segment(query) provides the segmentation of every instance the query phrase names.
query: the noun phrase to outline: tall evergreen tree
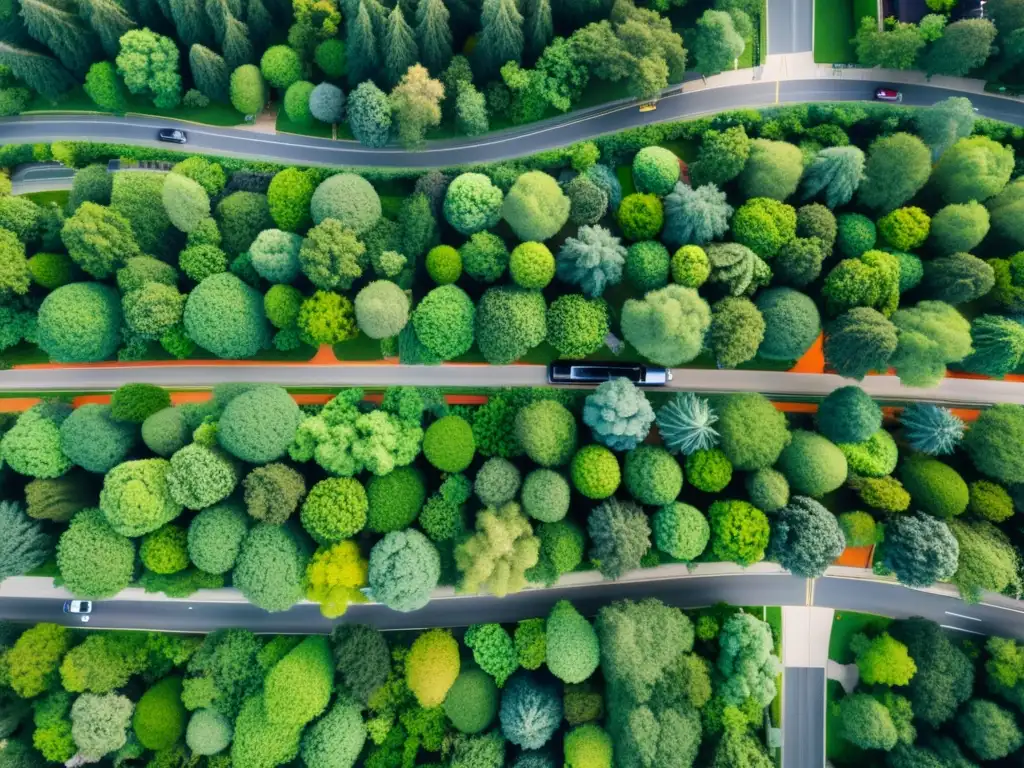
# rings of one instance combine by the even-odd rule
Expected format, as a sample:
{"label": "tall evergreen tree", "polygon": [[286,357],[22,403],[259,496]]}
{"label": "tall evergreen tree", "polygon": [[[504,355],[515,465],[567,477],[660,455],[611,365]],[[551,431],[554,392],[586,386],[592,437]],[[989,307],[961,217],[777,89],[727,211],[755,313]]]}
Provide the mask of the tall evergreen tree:
{"label": "tall evergreen tree", "polygon": [[244,20],[248,28],[251,41],[255,48],[262,50],[274,26],[274,20],[262,0],[246,0]]}
{"label": "tall evergreen tree", "polygon": [[53,0],[46,2],[42,0],[21,0],[21,17],[30,36],[53,52],[64,66],[71,71],[84,75],[95,58],[99,47],[97,38],[78,16],[56,4]]}
{"label": "tall evergreen tree", "polygon": [[189,54],[189,60],[190,70],[197,89],[212,100],[221,102],[228,103],[230,98],[230,70],[224,58],[212,50],[200,45],[192,45]]}
{"label": "tall evergreen tree", "polygon": [[400,5],[396,5],[389,15],[384,42],[385,57],[384,66],[388,84],[393,87],[399,82],[411,66],[417,63],[419,54],[412,29],[406,21]]}
{"label": "tall evergreen tree", "polygon": [[525,39],[527,56],[531,59],[535,60],[539,58],[552,38],[554,32],[550,0],[527,0],[527,7],[525,27]]}
{"label": "tall evergreen tree", "polygon": [[215,41],[218,45],[223,46],[224,37],[226,32],[228,17],[234,15],[228,5],[227,0],[204,0],[203,6],[207,23],[212,30]]}
{"label": "tall evergreen tree", "polygon": [[377,72],[380,62],[376,33],[365,0],[360,0],[357,13],[351,17],[347,29],[347,72],[350,85],[354,87],[366,80],[372,79]]}
{"label": "tall evergreen tree", "polygon": [[478,67],[477,75],[483,79],[490,79],[497,75],[501,67],[508,61],[521,62],[524,44],[523,27],[523,16],[519,11],[515,0],[484,0],[481,18],[482,29],[474,52]]}
{"label": "tall evergreen tree", "polygon": [[168,4],[159,0],[125,0],[129,14],[138,21],[141,26],[156,29],[162,29],[171,18]]}
{"label": "tall evergreen tree", "polygon": [[3,500],[0,504],[0,523],[5,534],[0,541],[0,581],[9,577],[24,574],[40,566],[53,556],[55,541],[44,529],[39,521],[28,517],[20,503]]}
{"label": "tall evergreen tree", "polygon": [[222,45],[224,58],[228,66],[232,71],[236,68],[245,64],[252,63],[254,59],[254,49],[249,37],[247,25],[229,14],[226,18],[226,27]]}
{"label": "tall evergreen tree", "polygon": [[49,99],[54,99],[77,84],[75,78],[53,57],[11,44],[0,39],[0,65],[10,68],[12,74],[30,89]]}
{"label": "tall evergreen tree", "polygon": [[178,40],[184,45],[211,45],[215,42],[202,0],[168,0],[172,19],[177,33]]}
{"label": "tall evergreen tree", "polygon": [[419,0],[416,16],[416,32],[421,61],[433,75],[440,75],[451,59],[452,55],[452,36],[449,24],[449,13],[442,0]]}
{"label": "tall evergreen tree", "polygon": [[104,52],[108,58],[115,58],[120,48],[119,40],[124,33],[139,26],[122,6],[113,0],[78,0],[79,12],[82,17],[98,37]]}
{"label": "tall evergreen tree", "polygon": [[372,22],[375,34],[378,40],[383,41],[386,32],[389,10],[378,0],[361,0],[365,3]]}

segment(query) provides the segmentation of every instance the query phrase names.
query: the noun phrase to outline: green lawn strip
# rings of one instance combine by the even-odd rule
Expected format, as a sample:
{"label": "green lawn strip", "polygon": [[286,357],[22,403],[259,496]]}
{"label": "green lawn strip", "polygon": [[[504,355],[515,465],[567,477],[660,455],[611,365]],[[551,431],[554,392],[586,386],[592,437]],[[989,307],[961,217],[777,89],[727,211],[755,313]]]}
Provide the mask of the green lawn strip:
{"label": "green lawn strip", "polygon": [[[191,108],[180,105],[172,109],[161,109],[154,106],[151,100],[141,96],[129,95],[126,113],[143,116],[152,116],[219,126],[235,126],[243,123],[243,116],[230,105],[214,102],[202,108]],[[58,102],[53,102],[37,95],[31,102],[23,114],[35,112],[83,112],[115,114],[113,111],[99,106],[86,95],[82,87],[78,86],[62,96]]]}
{"label": "green lawn strip", "polygon": [[52,202],[57,204],[62,208],[66,206],[70,195],[70,190],[56,190],[54,191],[47,191],[27,193],[22,196],[31,200],[41,206],[45,206]]}
{"label": "green lawn strip", "polygon": [[856,61],[854,49],[849,41],[855,33],[853,6],[851,0],[815,0],[814,9],[814,62],[819,63],[852,63]]}
{"label": "green lawn strip", "polygon": [[332,132],[332,126],[315,120],[311,124],[307,125],[294,122],[290,119],[282,108],[278,110],[275,127],[278,132],[295,134],[312,137],[331,139],[333,135]]}
{"label": "green lawn strip", "polygon": [[845,611],[835,611],[829,642],[829,659],[841,664],[846,664],[854,662],[854,657],[849,648],[849,643],[853,636],[861,632],[877,632],[885,629],[892,622],[891,618],[869,614]]}
{"label": "green lawn strip", "polygon": [[[782,609],[777,606],[764,607],[763,618],[771,628],[774,641],[774,652],[781,661],[783,651],[782,642],[783,632]],[[773,726],[781,729],[783,725],[783,689],[784,681],[782,671],[775,678],[777,692],[769,706],[770,719]],[[770,751],[777,766],[782,766],[782,749],[775,749]]]}

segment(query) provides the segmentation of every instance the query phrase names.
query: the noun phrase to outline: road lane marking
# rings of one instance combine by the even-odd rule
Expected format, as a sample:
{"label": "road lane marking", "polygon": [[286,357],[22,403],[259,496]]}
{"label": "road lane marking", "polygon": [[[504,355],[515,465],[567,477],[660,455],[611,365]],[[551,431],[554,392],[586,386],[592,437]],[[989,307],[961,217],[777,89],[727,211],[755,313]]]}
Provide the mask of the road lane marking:
{"label": "road lane marking", "polygon": [[944,625],[940,625],[941,628],[949,629],[976,635],[987,636],[982,632],[978,632],[958,627],[951,625]]}
{"label": "road lane marking", "polygon": [[775,103],[777,104],[779,103],[779,99],[780,85],[781,81],[780,80],[776,80],[775,99]]}
{"label": "road lane marking", "polygon": [[1016,609],[989,603],[981,602],[980,605],[984,606],[1012,612],[1020,614],[1024,614],[1024,611]]}
{"label": "road lane marking", "polygon": [[982,619],[952,612],[948,611],[943,612],[948,615],[953,616],[964,619],[976,621],[981,622]]}

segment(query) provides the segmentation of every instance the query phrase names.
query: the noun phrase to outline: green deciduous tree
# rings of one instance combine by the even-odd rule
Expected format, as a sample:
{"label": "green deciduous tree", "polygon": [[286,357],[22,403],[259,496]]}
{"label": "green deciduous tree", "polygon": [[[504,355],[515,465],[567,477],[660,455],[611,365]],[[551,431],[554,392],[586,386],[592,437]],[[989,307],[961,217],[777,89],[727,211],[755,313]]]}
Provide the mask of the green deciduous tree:
{"label": "green deciduous tree", "polygon": [[931,154],[921,139],[909,133],[897,133],[872,142],[865,168],[865,177],[858,190],[858,198],[864,204],[879,211],[886,212],[896,208],[910,200],[924,185],[931,172]]}
{"label": "green deciduous tree", "polygon": [[947,364],[961,361],[971,352],[970,323],[950,305],[940,301],[923,301],[913,307],[897,311],[892,317],[898,331],[898,345],[890,360],[902,382],[908,385],[925,387],[937,385],[945,375]]}
{"label": "green deciduous tree", "polygon": [[255,115],[262,111],[267,98],[266,89],[266,84],[258,67],[253,64],[247,64],[237,68],[231,73],[230,82],[230,95],[231,103],[237,110],[245,115]]}
{"label": "green deciduous tree", "polygon": [[122,113],[127,110],[127,95],[123,86],[112,63],[107,61],[93,63],[85,77],[84,89],[86,93],[95,104],[110,111]]}
{"label": "green deciduous tree", "polygon": [[354,136],[364,145],[372,147],[383,147],[390,139],[393,118],[392,104],[387,95],[380,90],[373,82],[366,81],[359,84],[349,95],[347,106],[348,120]]}
{"label": "green deciduous tree", "polygon": [[784,201],[795,192],[803,171],[803,156],[799,149],[790,143],[758,138],[750,142],[750,154],[739,177],[739,183],[747,197],[766,197]]}
{"label": "green deciduous tree", "polygon": [[178,105],[181,95],[181,80],[178,70],[179,51],[173,40],[146,29],[129,31],[121,39],[121,48],[116,60],[118,70],[132,94],[152,96],[154,105],[160,108],[171,109]]}
{"label": "green deciduous tree", "polygon": [[1013,172],[1014,154],[1012,149],[984,136],[976,136],[958,140],[940,159],[932,175],[932,180],[936,188],[948,203],[964,203],[974,200],[982,202],[1002,191]]}
{"label": "green deciduous tree", "polygon": [[976,115],[969,99],[962,97],[950,97],[918,111],[915,115],[915,127],[924,142],[931,148],[934,160],[938,158],[959,139],[970,136],[976,119]]}
{"label": "green deciduous tree", "polygon": [[131,226],[127,220],[112,208],[85,201],[66,222],[61,232],[61,238],[72,260],[85,271],[97,278],[107,277],[122,266],[128,259],[140,255],[140,249],[134,238]]}
{"label": "green deciduous tree", "polygon": [[91,30],[73,10],[68,9],[56,2],[48,3],[43,0],[25,0],[20,4],[20,15],[25,29],[30,36],[48,48],[68,70],[81,74],[85,72],[94,59],[99,47],[97,38]]}
{"label": "green deciduous tree", "polygon": [[720,185],[738,176],[746,163],[750,153],[750,142],[743,125],[728,128],[722,131],[710,130],[704,133],[698,152],[697,159],[691,167],[691,173],[694,184],[701,185],[710,183]]}
{"label": "green deciduous tree", "polygon": [[439,125],[441,120],[440,102],[445,96],[444,87],[439,80],[431,79],[426,68],[419,64],[415,64],[401,75],[400,81],[389,96],[393,117],[397,126],[398,138],[405,147],[416,147],[422,144],[427,131]]}
{"label": "green deciduous tree", "polygon": [[[896,517],[886,527],[882,561],[888,569],[892,571],[900,582],[908,586],[924,587],[940,580],[950,578],[956,571],[959,548],[956,540],[945,523],[933,517],[918,513]],[[926,662],[921,659],[916,659],[922,667]]]}
{"label": "green deciduous tree", "polygon": [[871,639],[864,634],[857,634],[850,640],[850,650],[854,653],[861,680],[872,685],[906,686],[917,670],[917,666],[909,655],[906,645],[893,638],[887,631],[875,637]]}
{"label": "green deciduous tree", "polygon": [[735,28],[732,16],[723,11],[706,10],[697,21],[693,45],[697,71],[706,74],[716,74],[732,67],[735,60],[742,54],[745,47],[744,38]]}
{"label": "green deciduous tree", "polygon": [[922,56],[922,62],[928,75],[963,76],[984,64],[994,50],[993,45],[997,32],[996,26],[988,19],[965,19],[946,26],[941,37],[929,46]]}
{"label": "green deciduous tree", "polygon": [[853,41],[858,61],[862,66],[895,69],[913,69],[925,42],[918,27],[914,24],[900,22],[890,25],[883,31],[879,29],[876,18],[865,17],[860,20],[856,35]]}

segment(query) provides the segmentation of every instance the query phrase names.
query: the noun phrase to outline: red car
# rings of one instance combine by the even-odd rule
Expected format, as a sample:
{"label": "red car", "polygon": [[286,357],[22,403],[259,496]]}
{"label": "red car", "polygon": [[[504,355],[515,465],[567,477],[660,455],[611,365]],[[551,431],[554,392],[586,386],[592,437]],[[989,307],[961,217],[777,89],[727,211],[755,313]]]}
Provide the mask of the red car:
{"label": "red car", "polygon": [[902,102],[903,98],[902,93],[895,89],[884,87],[880,87],[875,90],[875,99],[877,100],[891,102]]}

